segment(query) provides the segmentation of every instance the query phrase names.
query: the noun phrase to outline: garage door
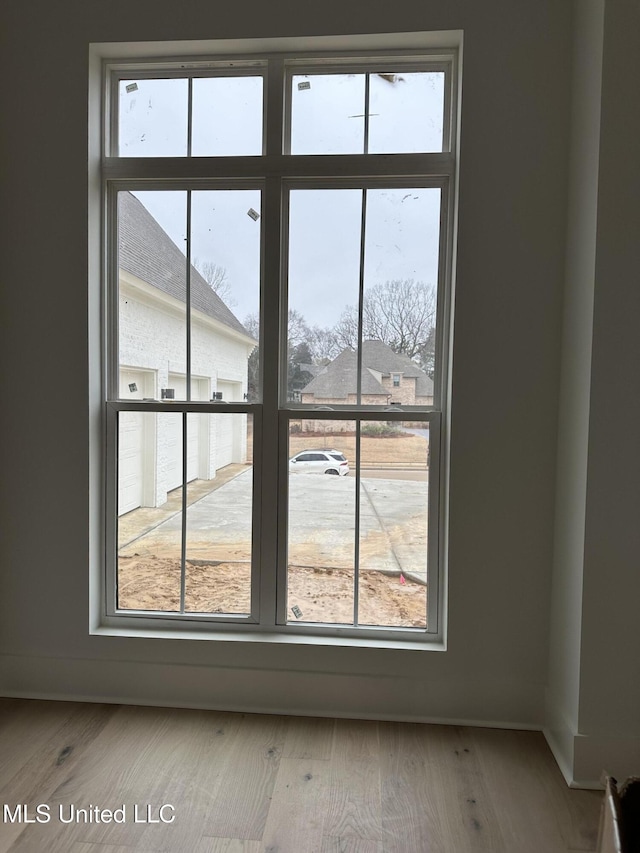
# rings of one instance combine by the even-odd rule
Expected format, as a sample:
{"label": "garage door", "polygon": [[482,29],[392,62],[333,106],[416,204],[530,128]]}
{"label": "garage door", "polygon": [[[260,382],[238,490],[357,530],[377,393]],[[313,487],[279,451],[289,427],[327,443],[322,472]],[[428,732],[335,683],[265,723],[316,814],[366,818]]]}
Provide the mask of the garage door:
{"label": "garage door", "polygon": [[[221,468],[233,462],[234,461],[233,444],[233,430],[239,416],[232,414],[216,414],[216,468]],[[217,384],[217,390],[222,392],[222,399],[226,402],[234,402],[235,383],[221,381],[219,380]]]}
{"label": "garage door", "polygon": [[[139,412],[121,412],[119,418],[118,470],[119,474],[118,503],[118,514],[122,515],[142,505],[143,485],[143,414]],[[145,375],[141,372],[122,370],[120,374],[120,387],[119,394],[122,399],[143,399]]]}
{"label": "garage door", "polygon": [[[167,431],[168,450],[167,492],[182,486],[182,414],[165,414],[163,426]],[[201,415],[189,415],[187,419],[187,483],[197,478],[199,474],[200,426]],[[169,387],[175,388],[175,400],[184,400],[186,396],[186,380],[184,376],[169,374]],[[199,382],[193,382],[194,388],[192,392],[192,400],[201,399],[198,388]]]}

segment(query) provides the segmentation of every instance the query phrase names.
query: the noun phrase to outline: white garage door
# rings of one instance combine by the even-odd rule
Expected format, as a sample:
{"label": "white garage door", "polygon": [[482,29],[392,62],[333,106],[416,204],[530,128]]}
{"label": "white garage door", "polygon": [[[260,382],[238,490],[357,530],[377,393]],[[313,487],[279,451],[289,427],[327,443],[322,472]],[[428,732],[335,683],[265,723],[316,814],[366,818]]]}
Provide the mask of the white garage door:
{"label": "white garage door", "polygon": [[[182,486],[182,468],[183,462],[182,451],[182,413],[165,415],[163,425],[167,432],[168,451],[167,492]],[[187,422],[187,483],[199,477],[200,435],[200,415],[188,415]],[[184,400],[186,396],[186,380],[184,376],[169,374],[169,387],[175,388],[175,400]],[[192,396],[193,400],[201,399],[199,392],[199,382],[195,381],[193,385]]]}
{"label": "white garage door", "polygon": [[[139,412],[121,412],[119,416],[118,473],[118,514],[122,515],[142,505],[143,485],[143,414]],[[145,374],[141,372],[122,370],[120,374],[120,387],[119,394],[122,399],[142,399],[145,379]]]}
{"label": "white garage door", "polygon": [[232,414],[216,414],[216,467],[220,468],[230,464],[233,460],[233,421],[235,416]]}
{"label": "white garage door", "polygon": [[[238,417],[233,414],[216,414],[216,468],[221,468],[233,462],[234,458],[233,448],[234,440],[233,429]],[[234,402],[235,383],[227,382],[218,380],[217,386],[217,390],[222,392],[222,399],[226,402]]]}

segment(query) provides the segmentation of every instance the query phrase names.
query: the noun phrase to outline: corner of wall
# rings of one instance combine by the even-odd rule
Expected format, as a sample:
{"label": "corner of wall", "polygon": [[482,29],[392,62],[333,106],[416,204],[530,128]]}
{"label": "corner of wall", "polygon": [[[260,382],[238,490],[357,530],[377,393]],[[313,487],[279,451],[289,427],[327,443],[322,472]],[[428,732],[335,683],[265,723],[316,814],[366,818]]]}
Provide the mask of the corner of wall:
{"label": "corner of wall", "polygon": [[560,393],[558,403],[558,430],[554,551],[550,606],[551,614],[545,735],[568,784],[575,784],[575,739],[578,735],[580,680],[584,635],[583,611],[586,522],[588,486],[587,480],[592,376],[592,358],[599,177],[604,0],[574,2],[573,29],[571,131],[568,168],[566,250]]}
{"label": "corner of wall", "polygon": [[545,724],[543,728],[543,733],[558,765],[568,785],[573,786],[574,746],[575,732],[566,715],[555,702],[550,690],[547,689],[545,699]]}

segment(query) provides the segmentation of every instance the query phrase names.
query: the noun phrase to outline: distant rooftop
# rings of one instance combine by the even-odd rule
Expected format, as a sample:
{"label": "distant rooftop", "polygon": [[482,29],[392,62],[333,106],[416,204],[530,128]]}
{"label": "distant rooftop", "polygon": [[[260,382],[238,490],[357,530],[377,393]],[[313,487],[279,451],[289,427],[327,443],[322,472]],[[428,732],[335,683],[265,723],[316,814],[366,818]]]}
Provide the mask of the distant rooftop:
{"label": "distant rooftop", "polygon": [[[301,392],[313,394],[320,398],[347,398],[349,394],[355,393],[356,389],[357,362],[356,353],[347,347],[328,365],[321,370]],[[361,390],[363,394],[383,395],[388,396],[389,392],[383,387],[370,370],[363,366],[361,373]]]}
{"label": "distant rooftop", "polygon": [[401,373],[406,377],[416,377],[416,396],[433,396],[434,390],[433,382],[423,370],[405,354],[394,352],[389,346],[379,339],[369,339],[362,342],[362,364],[380,373],[384,376],[388,376],[394,373]]}
{"label": "distant rooftop", "polygon": [[[376,377],[373,370],[384,377],[396,372],[416,379],[416,396],[423,397],[433,396],[433,382],[422,369],[404,354],[397,354],[387,345],[379,340],[365,340],[362,345],[361,394],[389,396],[389,389],[383,387]],[[301,392],[312,394],[319,398],[345,398],[356,391],[357,353],[350,348],[345,348],[339,355],[316,375]]]}

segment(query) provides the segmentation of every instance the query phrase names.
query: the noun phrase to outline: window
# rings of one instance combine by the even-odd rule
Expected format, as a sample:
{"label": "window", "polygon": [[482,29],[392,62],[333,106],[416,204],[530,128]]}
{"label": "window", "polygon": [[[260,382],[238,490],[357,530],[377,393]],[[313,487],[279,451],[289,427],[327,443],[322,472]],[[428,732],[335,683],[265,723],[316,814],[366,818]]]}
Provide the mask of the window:
{"label": "window", "polygon": [[268,57],[105,64],[106,134],[103,180],[105,204],[106,537],[105,620],[110,625],[375,638],[415,642],[439,636],[446,491],[444,486],[455,162],[455,51],[445,53]]}

